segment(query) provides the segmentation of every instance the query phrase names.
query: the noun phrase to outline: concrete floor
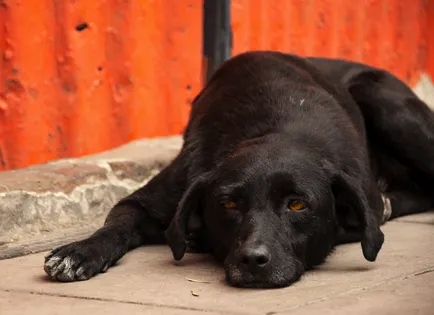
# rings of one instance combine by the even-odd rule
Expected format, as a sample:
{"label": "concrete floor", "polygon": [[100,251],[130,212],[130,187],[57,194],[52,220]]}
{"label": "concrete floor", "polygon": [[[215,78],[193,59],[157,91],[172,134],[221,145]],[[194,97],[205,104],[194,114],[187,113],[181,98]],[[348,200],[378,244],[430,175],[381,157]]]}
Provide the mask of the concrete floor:
{"label": "concrete floor", "polygon": [[[67,283],[55,283],[48,280],[42,268],[44,253],[0,261],[0,315],[27,314],[90,314],[94,315],[129,314],[178,315],[191,314],[340,314],[421,314],[434,314],[434,212],[402,218],[388,223],[383,228],[386,240],[376,262],[370,263],[364,260],[359,243],[340,246],[324,265],[314,271],[308,273],[297,283],[285,289],[264,290],[240,289],[230,287],[225,283],[222,269],[206,256],[189,253],[182,262],[175,265],[168,247],[154,247],[140,248],[125,256],[117,265],[104,274],[85,282]],[[209,283],[190,282],[187,278],[205,281]]]}

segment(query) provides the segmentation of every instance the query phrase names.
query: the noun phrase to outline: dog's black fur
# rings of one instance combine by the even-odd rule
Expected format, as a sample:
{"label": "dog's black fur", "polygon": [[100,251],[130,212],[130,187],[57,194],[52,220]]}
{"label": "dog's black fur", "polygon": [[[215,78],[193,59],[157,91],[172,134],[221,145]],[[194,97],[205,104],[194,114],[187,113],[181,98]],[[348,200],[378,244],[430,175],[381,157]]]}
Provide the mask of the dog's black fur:
{"label": "dog's black fur", "polygon": [[[366,260],[375,261],[384,239],[379,227],[390,216],[384,214],[390,200],[393,217],[426,210],[434,206],[434,113],[403,83],[386,71],[347,61],[316,58],[305,58],[274,52],[249,52],[230,59],[215,74],[193,103],[190,119],[184,134],[184,144],[178,156],[145,186],[119,202],[111,211],[104,226],[88,239],[57,248],[46,257],[45,270],[52,278],[61,281],[85,280],[110,267],[129,250],[143,244],[169,243],[176,261],[182,258],[188,245],[199,251],[210,251],[224,266],[228,282],[234,286],[279,287],[290,285],[307,270],[323,262],[336,244],[360,240]],[[293,202],[303,202],[301,211],[290,210]]]}

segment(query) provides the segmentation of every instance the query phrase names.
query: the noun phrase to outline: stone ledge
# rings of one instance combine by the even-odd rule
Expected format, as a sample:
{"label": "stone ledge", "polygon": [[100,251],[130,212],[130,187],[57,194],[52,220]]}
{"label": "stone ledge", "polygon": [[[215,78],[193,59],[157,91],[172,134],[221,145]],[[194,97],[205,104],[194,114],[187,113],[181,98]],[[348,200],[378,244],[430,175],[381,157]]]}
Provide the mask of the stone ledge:
{"label": "stone ledge", "polygon": [[[33,242],[39,238],[50,239],[47,235],[57,235],[65,229],[69,230],[86,231],[101,225],[109,209],[120,199],[142,186],[160,170],[172,160],[179,151],[182,141],[181,137],[170,137],[147,140],[138,140],[112,150],[98,154],[81,158],[60,160],[45,164],[12,171],[0,172],[0,259],[26,253],[45,250],[50,247],[49,242]],[[72,232],[72,235],[81,235],[80,232]],[[34,243],[38,246],[20,245]],[[9,249],[8,253],[3,253]]]}

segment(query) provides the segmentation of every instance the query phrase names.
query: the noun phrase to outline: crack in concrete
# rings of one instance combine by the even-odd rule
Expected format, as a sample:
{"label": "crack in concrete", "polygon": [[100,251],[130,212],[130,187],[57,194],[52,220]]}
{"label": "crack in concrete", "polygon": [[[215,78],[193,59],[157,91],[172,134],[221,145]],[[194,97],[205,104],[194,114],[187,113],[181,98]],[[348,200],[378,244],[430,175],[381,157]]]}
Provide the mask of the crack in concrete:
{"label": "crack in concrete", "polygon": [[432,269],[428,269],[414,274],[414,276],[418,276],[429,273],[434,272],[434,268],[430,268]]}
{"label": "crack in concrete", "polygon": [[400,221],[396,221],[394,222],[405,223],[417,224],[428,225],[434,225],[434,222],[424,222],[412,221],[402,220],[398,220]]}
{"label": "crack in concrete", "polygon": [[248,313],[232,312],[222,311],[218,310],[198,308],[181,306],[177,306],[164,304],[160,304],[148,302],[126,301],[117,299],[107,298],[91,297],[87,297],[57,293],[43,292],[31,291],[12,289],[4,289],[0,288],[1,291],[12,293],[28,294],[32,294],[36,295],[56,297],[84,300],[98,301],[102,302],[117,303],[137,305],[152,307],[176,309],[209,313],[215,313],[225,315],[244,315]]}

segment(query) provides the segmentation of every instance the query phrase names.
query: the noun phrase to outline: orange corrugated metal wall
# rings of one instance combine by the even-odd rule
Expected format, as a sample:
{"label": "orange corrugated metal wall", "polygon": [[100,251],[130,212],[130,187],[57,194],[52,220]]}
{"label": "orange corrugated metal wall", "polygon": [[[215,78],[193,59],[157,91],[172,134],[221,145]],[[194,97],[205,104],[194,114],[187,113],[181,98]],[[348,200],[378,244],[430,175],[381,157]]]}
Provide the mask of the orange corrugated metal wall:
{"label": "orange corrugated metal wall", "polygon": [[[58,158],[79,156],[112,148],[133,139],[180,133],[188,117],[190,102],[200,88],[202,21],[202,2],[197,0],[183,1],[161,0],[157,1],[85,0],[39,0],[35,1],[3,0],[0,9],[1,84],[0,89],[0,169],[11,169]],[[76,26],[89,25],[81,31],[77,31]]]}
{"label": "orange corrugated metal wall", "polygon": [[[201,87],[202,0],[101,0],[97,1],[75,0],[40,0],[36,1],[0,0],[0,170],[12,169],[65,157],[74,157],[106,150],[138,138],[180,134],[187,120],[191,101]],[[421,72],[434,73],[433,34],[434,0],[361,0],[357,2],[344,0],[232,0],[233,54],[253,49],[271,49],[307,55],[319,55],[348,58],[387,68],[412,85],[417,81]]]}
{"label": "orange corrugated metal wall", "polygon": [[274,49],[306,55],[321,55],[331,57],[339,57],[364,62],[389,69],[407,82],[413,84],[418,80],[420,71],[426,67],[427,43],[434,29],[428,26],[429,21],[433,27],[433,0],[362,0],[358,1],[336,0],[280,0],[275,1],[259,0],[232,0],[232,24],[234,32],[234,54],[250,49]]}

